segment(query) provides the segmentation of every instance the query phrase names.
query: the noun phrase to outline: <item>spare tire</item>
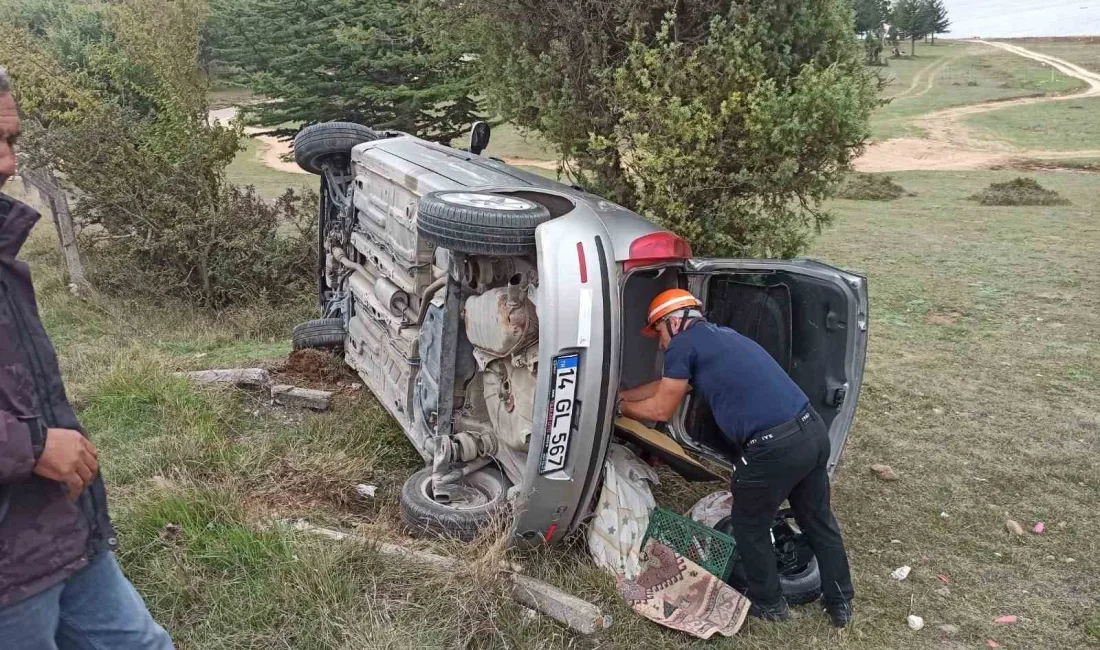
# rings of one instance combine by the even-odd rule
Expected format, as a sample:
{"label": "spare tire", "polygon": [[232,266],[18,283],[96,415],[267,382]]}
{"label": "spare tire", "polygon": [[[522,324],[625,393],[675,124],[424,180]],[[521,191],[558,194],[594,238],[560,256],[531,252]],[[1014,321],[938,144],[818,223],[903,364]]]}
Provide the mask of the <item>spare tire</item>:
{"label": "spare tire", "polygon": [[293,148],[296,162],[303,170],[315,174],[322,174],[322,167],[324,159],[331,156],[343,156],[345,165],[349,163],[351,150],[356,146],[365,142],[369,142],[382,138],[381,134],[365,126],[348,122],[326,122],[305,127],[294,137]]}
{"label": "spare tire", "polygon": [[432,467],[427,467],[413,474],[404,484],[400,497],[400,506],[404,521],[414,534],[451,537],[464,541],[473,541],[486,526],[493,522],[507,506],[508,482],[496,468],[488,467],[473,473],[462,479],[465,485],[475,489],[480,497],[473,503],[445,504],[437,502],[432,496]]}
{"label": "spare tire", "polygon": [[292,332],[292,346],[294,350],[298,350],[310,348],[329,349],[338,349],[343,347],[346,336],[343,318],[326,318],[307,321],[296,325]]}
{"label": "spare tire", "polygon": [[418,210],[418,231],[424,239],[440,247],[460,253],[509,256],[532,255],[536,251],[535,232],[537,227],[552,218],[547,208],[528,199],[512,195],[482,192],[442,191],[428,194],[420,198]]}
{"label": "spare tire", "polygon": [[[809,548],[808,543],[803,534],[799,532],[793,535],[798,548],[798,555],[805,563],[799,562],[793,567],[779,566],[779,580],[781,593],[788,604],[794,606],[806,604],[816,601],[822,594],[820,573],[817,559]],[[733,564],[725,581],[739,591],[745,591],[749,582],[741,556],[736,553]],[[715,529],[732,536],[732,517],[725,517],[715,525]],[[777,564],[779,559],[777,554]]]}

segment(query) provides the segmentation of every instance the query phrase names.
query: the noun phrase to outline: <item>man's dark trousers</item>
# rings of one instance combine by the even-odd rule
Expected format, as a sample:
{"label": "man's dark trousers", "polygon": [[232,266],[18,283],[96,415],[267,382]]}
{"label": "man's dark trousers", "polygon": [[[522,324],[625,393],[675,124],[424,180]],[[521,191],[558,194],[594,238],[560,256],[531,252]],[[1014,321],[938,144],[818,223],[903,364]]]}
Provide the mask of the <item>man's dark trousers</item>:
{"label": "man's dark trousers", "polygon": [[779,605],[782,600],[777,571],[777,562],[770,530],[781,503],[788,498],[797,520],[818,561],[826,605],[851,600],[854,594],[848,561],[839,528],[830,508],[830,487],[827,465],[830,454],[830,445],[826,427],[818,414],[810,407],[785,427],[776,427],[782,431],[770,437],[759,434],[743,448],[744,463],[738,458],[732,488],[733,497],[732,522],[738,551],[742,558],[749,584],[747,597],[759,606],[767,608]]}

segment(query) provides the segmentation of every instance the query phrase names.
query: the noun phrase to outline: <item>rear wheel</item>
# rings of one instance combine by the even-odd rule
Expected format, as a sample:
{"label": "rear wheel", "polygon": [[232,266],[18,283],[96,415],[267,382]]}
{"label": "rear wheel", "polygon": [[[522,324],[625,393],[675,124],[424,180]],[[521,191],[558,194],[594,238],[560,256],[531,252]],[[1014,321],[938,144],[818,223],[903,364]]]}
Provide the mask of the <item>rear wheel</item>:
{"label": "rear wheel", "polygon": [[346,336],[343,319],[339,318],[323,318],[304,322],[295,326],[292,333],[292,345],[294,350],[298,350],[310,348],[321,349],[338,349],[343,347]]}
{"label": "rear wheel", "polygon": [[460,253],[490,255],[517,256],[535,253],[535,228],[552,217],[546,207],[524,198],[509,195],[478,192],[445,191],[428,194],[420,199],[418,209],[418,231],[423,238],[440,247]]}
{"label": "rear wheel", "polygon": [[462,480],[465,487],[472,488],[469,499],[459,502],[441,503],[436,500],[432,491],[432,469],[428,467],[415,473],[406,481],[401,492],[400,505],[404,521],[413,532],[420,535],[453,537],[465,541],[471,541],[506,508],[507,482],[498,470],[490,467],[471,474]]}
{"label": "rear wheel", "polygon": [[305,127],[294,138],[293,149],[296,162],[303,170],[315,174],[322,174],[326,159],[348,167],[352,148],[360,144],[376,140],[382,137],[379,133],[365,126],[348,122],[326,122]]}

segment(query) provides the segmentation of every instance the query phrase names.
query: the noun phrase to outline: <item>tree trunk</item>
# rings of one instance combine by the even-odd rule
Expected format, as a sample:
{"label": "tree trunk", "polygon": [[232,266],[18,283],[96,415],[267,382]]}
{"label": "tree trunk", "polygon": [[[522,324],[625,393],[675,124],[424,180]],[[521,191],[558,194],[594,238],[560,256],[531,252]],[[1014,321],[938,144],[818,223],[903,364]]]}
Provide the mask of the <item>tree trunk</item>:
{"label": "tree trunk", "polygon": [[915,44],[916,36],[914,35],[915,36],[911,36],[911,47],[910,56],[911,58],[915,57]]}
{"label": "tree trunk", "polygon": [[87,279],[79,253],[76,231],[72,218],[67,197],[59,182],[53,169],[47,167],[39,170],[24,169],[21,175],[26,182],[36,188],[45,200],[51,212],[53,221],[58,234],[59,244],[65,263],[69,279],[70,290],[77,296],[83,298],[89,297],[95,290]]}

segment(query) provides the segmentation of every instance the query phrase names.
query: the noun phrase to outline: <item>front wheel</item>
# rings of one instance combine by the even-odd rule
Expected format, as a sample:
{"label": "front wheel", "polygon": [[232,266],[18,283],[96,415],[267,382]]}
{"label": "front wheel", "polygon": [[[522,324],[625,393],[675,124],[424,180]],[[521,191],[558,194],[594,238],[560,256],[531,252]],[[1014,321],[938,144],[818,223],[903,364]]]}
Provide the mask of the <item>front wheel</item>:
{"label": "front wheel", "polygon": [[432,468],[428,467],[415,473],[406,481],[401,492],[400,505],[404,521],[413,532],[420,535],[452,537],[464,541],[472,541],[489,525],[507,509],[507,481],[497,469],[490,467],[473,473],[461,480],[466,487],[472,488],[470,499],[461,502],[439,503],[432,493]]}

